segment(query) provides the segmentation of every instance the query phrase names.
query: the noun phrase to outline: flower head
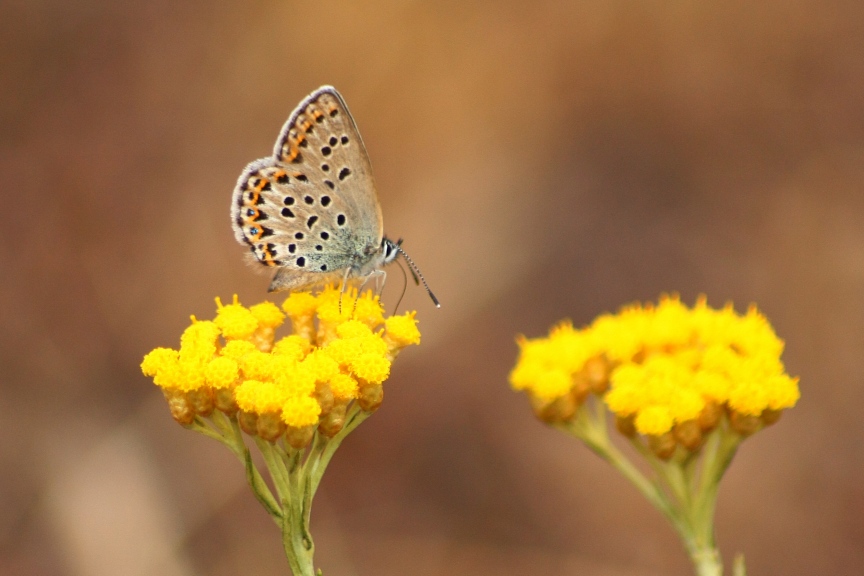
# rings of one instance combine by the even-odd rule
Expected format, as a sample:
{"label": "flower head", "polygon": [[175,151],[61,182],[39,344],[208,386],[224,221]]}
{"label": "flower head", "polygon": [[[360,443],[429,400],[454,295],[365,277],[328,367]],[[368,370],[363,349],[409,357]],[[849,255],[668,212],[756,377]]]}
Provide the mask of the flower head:
{"label": "flower head", "polygon": [[775,420],[779,411],[794,406],[800,396],[796,378],[788,376],[780,359],[784,344],[776,335],[767,319],[753,306],[742,316],[729,305],[719,310],[710,308],[703,297],[690,309],[676,296],[663,296],[656,305],[633,305],[622,308],[618,314],[600,316],[589,326],[575,330],[569,322],[556,326],[545,339],[519,339],[520,357],[510,376],[511,386],[529,393],[539,414],[551,420],[573,417],[573,411],[546,410],[549,406],[560,405],[563,398],[585,399],[587,389],[598,393],[609,410],[640,434],[656,437],[681,429],[691,430],[695,422],[704,428],[716,425],[717,419],[705,415],[716,414],[718,405],[737,417],[763,417],[765,423]]}
{"label": "flower head", "polygon": [[[217,298],[217,314],[213,321],[195,321],[182,333],[180,350],[158,348],[146,355],[141,365],[142,371],[163,389],[172,402],[172,414],[186,425],[194,418],[198,404],[212,410],[215,395],[216,407],[230,413],[241,410],[243,428],[271,440],[286,430],[307,430],[318,425],[336,405],[343,415],[345,403],[363,397],[360,389],[371,386],[377,390],[364,395],[381,399],[380,386],[389,376],[391,363],[400,349],[407,345],[420,343],[413,312],[385,319],[378,299],[369,292],[357,296],[356,291],[341,292],[331,287],[316,296],[309,293],[292,293],[279,308],[269,301],[246,308],[235,297],[230,305],[224,305]],[[286,314],[291,320],[295,331],[277,340],[274,332],[284,321]],[[329,434],[335,433],[332,423],[339,418],[330,418],[327,425]],[[367,402],[364,406],[378,406]]]}

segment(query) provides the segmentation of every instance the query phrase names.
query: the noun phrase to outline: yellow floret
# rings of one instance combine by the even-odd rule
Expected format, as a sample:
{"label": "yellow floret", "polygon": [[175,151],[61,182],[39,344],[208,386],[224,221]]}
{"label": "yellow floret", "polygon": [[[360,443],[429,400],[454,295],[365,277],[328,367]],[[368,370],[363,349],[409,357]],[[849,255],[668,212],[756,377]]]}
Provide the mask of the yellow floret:
{"label": "yellow floret", "polygon": [[196,361],[193,362],[185,361],[181,358],[176,369],[170,376],[166,375],[170,378],[171,388],[175,388],[186,392],[199,389],[205,385],[205,377],[204,372],[206,365]]}
{"label": "yellow floret", "polygon": [[671,430],[673,423],[673,418],[668,408],[663,406],[647,406],[637,414],[635,421],[635,425],[638,432],[642,434],[658,436]]}
{"label": "yellow floret", "polygon": [[221,356],[231,358],[239,362],[245,355],[252,353],[259,352],[256,346],[251,342],[244,340],[232,340],[227,342],[221,351]]}
{"label": "yellow floret", "polygon": [[647,314],[640,308],[634,307],[623,310],[618,316],[604,315],[597,318],[590,327],[590,332],[597,348],[605,350],[608,357],[614,361],[628,361],[636,355],[644,346],[644,335],[648,322]]}
{"label": "yellow floret", "polygon": [[249,309],[246,308],[239,303],[235,294],[233,303],[228,305],[223,305],[218,297],[216,300],[218,309],[214,323],[218,326],[226,340],[239,339],[249,339],[258,328],[259,322]]}
{"label": "yellow floret", "polygon": [[576,331],[568,321],[553,327],[548,338],[531,340],[520,337],[517,341],[520,348],[520,358],[510,377],[511,384],[516,390],[523,389],[530,390],[535,397],[548,401],[568,394],[573,384],[573,376],[582,370],[588,360],[596,355],[596,347],[593,339],[586,331]]}
{"label": "yellow floret", "polygon": [[535,376],[534,381],[530,389],[534,396],[540,399],[548,401],[560,397],[564,396],[569,393],[573,383],[570,375],[563,370],[554,368],[538,371]]}
{"label": "yellow floret", "polygon": [[181,343],[179,355],[181,360],[193,362],[207,362],[216,354],[219,334],[219,330],[213,322],[205,321],[194,321],[184,332],[181,337]]}
{"label": "yellow floret", "polygon": [[331,358],[341,366],[347,366],[355,356],[361,353],[361,347],[358,339],[338,339],[331,342],[325,347],[320,350]]}
{"label": "yellow floret", "polygon": [[240,409],[246,412],[259,414],[277,412],[281,410],[288,396],[282,388],[272,382],[253,380],[246,380],[239,385],[235,390],[235,398]]}
{"label": "yellow floret", "polygon": [[688,309],[680,301],[676,295],[661,297],[659,304],[652,312],[649,317],[649,325],[644,335],[646,348],[661,348],[667,346],[678,346],[686,344],[690,341],[692,333],[691,317]]}
{"label": "yellow floret", "polygon": [[353,311],[352,318],[358,320],[371,328],[375,328],[381,325],[384,321],[383,314],[383,310],[377,296],[373,296],[371,291],[366,291],[357,301]]}
{"label": "yellow floret", "polygon": [[141,364],[141,368],[144,375],[150,377],[154,377],[161,371],[168,369],[177,364],[179,356],[177,351],[169,348],[157,348],[146,354]]}
{"label": "yellow floret", "polygon": [[293,320],[295,317],[310,316],[314,314],[317,308],[318,302],[317,298],[308,292],[292,292],[284,302],[282,306],[283,311]]}
{"label": "yellow floret", "polygon": [[298,335],[292,334],[281,339],[274,344],[271,352],[273,355],[286,356],[298,361],[302,360],[310,351],[312,347],[308,340]]}
{"label": "yellow floret", "polygon": [[276,328],[282,325],[285,319],[285,316],[276,305],[270,302],[264,302],[250,307],[249,310],[258,322],[260,327],[272,328]]}
{"label": "yellow floret", "polygon": [[316,376],[314,372],[304,363],[291,362],[280,363],[277,365],[278,373],[274,375],[274,380],[285,392],[288,396],[299,396],[308,395],[315,391]]}
{"label": "yellow floret", "polygon": [[317,315],[321,323],[329,325],[335,325],[351,318],[357,291],[353,288],[348,289],[344,293],[332,286],[327,286],[318,296],[318,302]]}
{"label": "yellow floret", "polygon": [[243,356],[238,362],[244,378],[254,380],[274,380],[279,371],[279,367],[278,363],[280,358],[284,359],[284,357],[273,356],[270,354],[256,350]]}
{"label": "yellow floret", "polygon": [[283,405],[281,415],[283,421],[289,426],[299,428],[318,424],[318,420],[321,412],[321,407],[312,397],[305,396],[303,397],[294,397],[287,400]]}
{"label": "yellow floret", "polygon": [[216,389],[227,388],[237,383],[239,376],[239,368],[237,362],[233,359],[226,357],[217,357],[210,361],[206,367],[204,372],[206,383],[210,386]]}
{"label": "yellow floret", "polygon": [[338,337],[344,339],[373,336],[372,330],[365,324],[357,320],[352,319],[341,324],[335,329]]}
{"label": "yellow floret", "polygon": [[405,314],[397,316],[391,316],[385,320],[385,339],[395,348],[402,348],[408,345],[415,345],[420,344],[420,333],[417,327],[416,312],[410,312]]}
{"label": "yellow floret", "polygon": [[348,374],[338,373],[330,377],[329,384],[332,392],[335,398],[345,400],[353,399],[357,397],[359,389],[357,380]]}
{"label": "yellow floret", "polygon": [[391,365],[390,361],[380,355],[369,353],[363,353],[353,358],[350,363],[351,372],[359,379],[363,380],[371,384],[379,384],[385,380],[389,375]]}
{"label": "yellow floret", "polygon": [[307,356],[302,362],[314,375],[316,382],[326,382],[330,380],[339,373],[339,364],[332,358],[320,350],[316,350]]}

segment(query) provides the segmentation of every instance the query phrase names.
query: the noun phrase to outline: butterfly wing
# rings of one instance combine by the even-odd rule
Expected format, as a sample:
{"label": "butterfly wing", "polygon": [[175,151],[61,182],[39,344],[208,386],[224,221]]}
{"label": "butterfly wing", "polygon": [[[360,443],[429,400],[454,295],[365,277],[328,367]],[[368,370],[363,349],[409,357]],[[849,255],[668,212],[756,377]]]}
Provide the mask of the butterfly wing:
{"label": "butterfly wing", "polygon": [[256,259],[263,265],[280,268],[270,289],[297,289],[342,277],[346,268],[365,263],[380,246],[383,234],[382,218],[367,154],[353,119],[339,94],[331,87],[322,87],[301,102],[281,131],[272,157],[259,160],[248,165],[241,175],[234,191],[232,206],[232,223],[237,241],[249,245]]}

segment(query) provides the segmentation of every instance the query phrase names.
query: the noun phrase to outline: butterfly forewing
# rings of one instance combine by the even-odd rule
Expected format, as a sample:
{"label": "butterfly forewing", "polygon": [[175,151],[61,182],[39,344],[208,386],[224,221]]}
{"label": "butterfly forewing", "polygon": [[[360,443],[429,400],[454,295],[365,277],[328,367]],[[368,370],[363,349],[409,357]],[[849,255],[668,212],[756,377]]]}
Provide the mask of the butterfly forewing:
{"label": "butterfly forewing", "polygon": [[353,119],[339,94],[332,87],[323,87],[306,98],[291,115],[277,140],[273,156],[253,162],[242,173],[234,192],[232,208],[232,221],[238,241],[248,244],[257,260],[265,265],[281,268],[273,285],[278,288],[299,288],[338,276],[348,267],[359,263],[380,246],[383,234],[381,213],[372,178],[369,160]]}

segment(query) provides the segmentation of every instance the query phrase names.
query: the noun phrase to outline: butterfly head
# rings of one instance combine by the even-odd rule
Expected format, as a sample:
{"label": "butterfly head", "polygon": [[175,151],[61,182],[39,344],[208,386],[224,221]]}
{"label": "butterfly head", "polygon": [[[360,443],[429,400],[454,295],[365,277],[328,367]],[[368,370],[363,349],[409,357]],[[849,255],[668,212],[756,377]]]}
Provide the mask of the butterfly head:
{"label": "butterfly head", "polygon": [[382,261],[382,265],[388,264],[394,261],[399,255],[401,250],[400,246],[402,241],[401,238],[398,242],[394,242],[385,237],[382,239],[381,252],[383,257]]}

